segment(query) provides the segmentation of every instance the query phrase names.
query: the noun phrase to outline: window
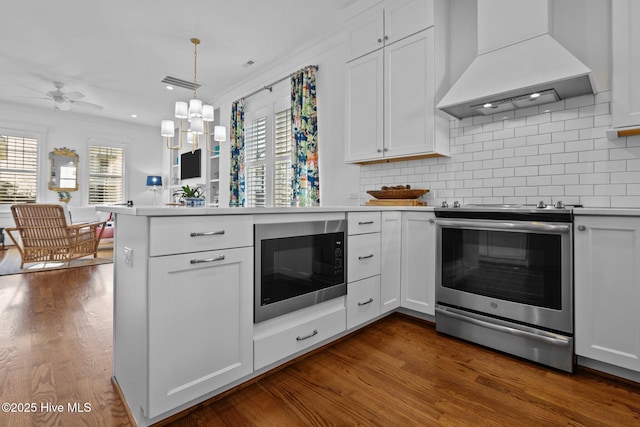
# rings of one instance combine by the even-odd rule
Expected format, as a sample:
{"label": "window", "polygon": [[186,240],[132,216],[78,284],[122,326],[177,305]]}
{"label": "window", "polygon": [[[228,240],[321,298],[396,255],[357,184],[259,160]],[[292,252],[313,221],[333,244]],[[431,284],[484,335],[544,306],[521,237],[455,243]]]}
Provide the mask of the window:
{"label": "window", "polygon": [[118,203],[124,201],[123,184],[124,158],[123,149],[103,146],[89,146],[89,205],[99,204]]}
{"label": "window", "polygon": [[291,161],[291,108],[286,105],[290,102],[281,102],[267,107],[253,113],[249,112],[245,121],[245,179],[246,187],[245,191],[246,203],[248,207],[268,206],[283,207],[290,206],[291,200],[291,193],[290,186],[292,174]]}
{"label": "window", "polygon": [[38,151],[38,139],[4,135],[0,135],[0,204],[12,204],[36,201],[37,187]]}

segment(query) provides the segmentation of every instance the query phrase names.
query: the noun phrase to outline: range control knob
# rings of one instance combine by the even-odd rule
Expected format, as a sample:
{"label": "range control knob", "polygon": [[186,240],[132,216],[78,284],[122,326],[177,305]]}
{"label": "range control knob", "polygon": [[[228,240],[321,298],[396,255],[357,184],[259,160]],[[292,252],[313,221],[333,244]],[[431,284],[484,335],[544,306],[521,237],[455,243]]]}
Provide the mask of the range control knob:
{"label": "range control knob", "polygon": [[555,205],[555,208],[558,209],[563,209],[565,208],[565,204],[561,201],[557,201]]}
{"label": "range control knob", "polygon": [[536,207],[540,209],[543,209],[547,207],[547,206],[544,201],[540,201],[538,202]]}
{"label": "range control knob", "polygon": [[460,203],[458,201],[454,201],[453,204],[453,208],[460,208]]}
{"label": "range control knob", "polygon": [[444,200],[441,204],[441,207],[444,208],[448,208],[448,203],[445,201]]}

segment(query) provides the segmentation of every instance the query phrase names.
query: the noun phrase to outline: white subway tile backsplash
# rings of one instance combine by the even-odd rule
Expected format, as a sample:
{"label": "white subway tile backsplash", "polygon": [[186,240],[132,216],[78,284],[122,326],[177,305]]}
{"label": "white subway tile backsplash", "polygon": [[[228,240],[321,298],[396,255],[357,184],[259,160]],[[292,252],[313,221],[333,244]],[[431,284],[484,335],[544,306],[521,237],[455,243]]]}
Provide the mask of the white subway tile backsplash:
{"label": "white subway tile backsplash", "polygon": [[369,200],[366,191],[390,184],[409,184],[417,188],[423,187],[431,190],[427,198],[430,204],[439,204],[445,200],[451,203],[456,200],[463,204],[476,203],[536,203],[540,200],[550,203],[560,200],[568,204],[582,204],[589,207],[640,207],[640,136],[621,138],[609,141],[604,132],[611,126],[611,91],[601,93],[562,100],[555,103],[497,114],[450,121],[450,157],[423,159],[361,166],[361,200]]}

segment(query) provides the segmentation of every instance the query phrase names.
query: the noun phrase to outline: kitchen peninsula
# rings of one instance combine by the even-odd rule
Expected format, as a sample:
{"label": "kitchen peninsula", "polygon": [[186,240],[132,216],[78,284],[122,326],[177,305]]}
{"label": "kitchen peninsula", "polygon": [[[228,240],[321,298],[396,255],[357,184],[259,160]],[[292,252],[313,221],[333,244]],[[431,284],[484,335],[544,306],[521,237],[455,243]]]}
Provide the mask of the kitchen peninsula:
{"label": "kitchen peninsula", "polygon": [[[336,340],[396,310],[423,319],[435,322],[438,225],[433,207],[220,208],[148,207],[104,207],[98,209],[116,213],[114,263],[114,333],[113,378],[138,425],[153,424],[235,387],[301,355]],[[640,342],[634,307],[638,302],[636,266],[640,265],[640,252],[634,243],[640,230],[640,214],[637,209],[602,209],[574,208],[575,350],[577,364],[640,383],[640,366],[634,352]],[[260,322],[254,322],[254,269],[257,250],[254,228],[271,224],[293,228],[298,224],[322,221],[347,223],[345,257],[347,292],[343,295]]]}
{"label": "kitchen peninsula", "polygon": [[[307,352],[322,346],[402,307],[417,316],[433,321],[435,244],[433,208],[428,207],[264,208],[100,207],[116,215],[114,262],[114,333],[113,378],[138,425],[150,425],[243,383]],[[264,224],[293,224],[335,220],[347,224],[345,261],[348,292],[344,295],[254,324],[254,226]]]}

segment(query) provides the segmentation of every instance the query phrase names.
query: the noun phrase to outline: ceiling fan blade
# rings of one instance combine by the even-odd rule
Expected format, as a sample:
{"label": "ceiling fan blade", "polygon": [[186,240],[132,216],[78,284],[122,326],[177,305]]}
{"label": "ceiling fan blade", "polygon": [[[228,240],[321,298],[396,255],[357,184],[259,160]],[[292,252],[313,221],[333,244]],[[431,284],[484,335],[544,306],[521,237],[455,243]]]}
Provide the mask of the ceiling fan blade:
{"label": "ceiling fan blade", "polygon": [[76,105],[84,107],[91,108],[98,110],[102,110],[103,108],[102,106],[95,104],[82,101],[78,101],[70,100],[68,101]]}
{"label": "ceiling fan blade", "polygon": [[75,91],[67,93],[66,92],[64,96],[70,100],[77,100],[85,97],[85,95],[79,92]]}

